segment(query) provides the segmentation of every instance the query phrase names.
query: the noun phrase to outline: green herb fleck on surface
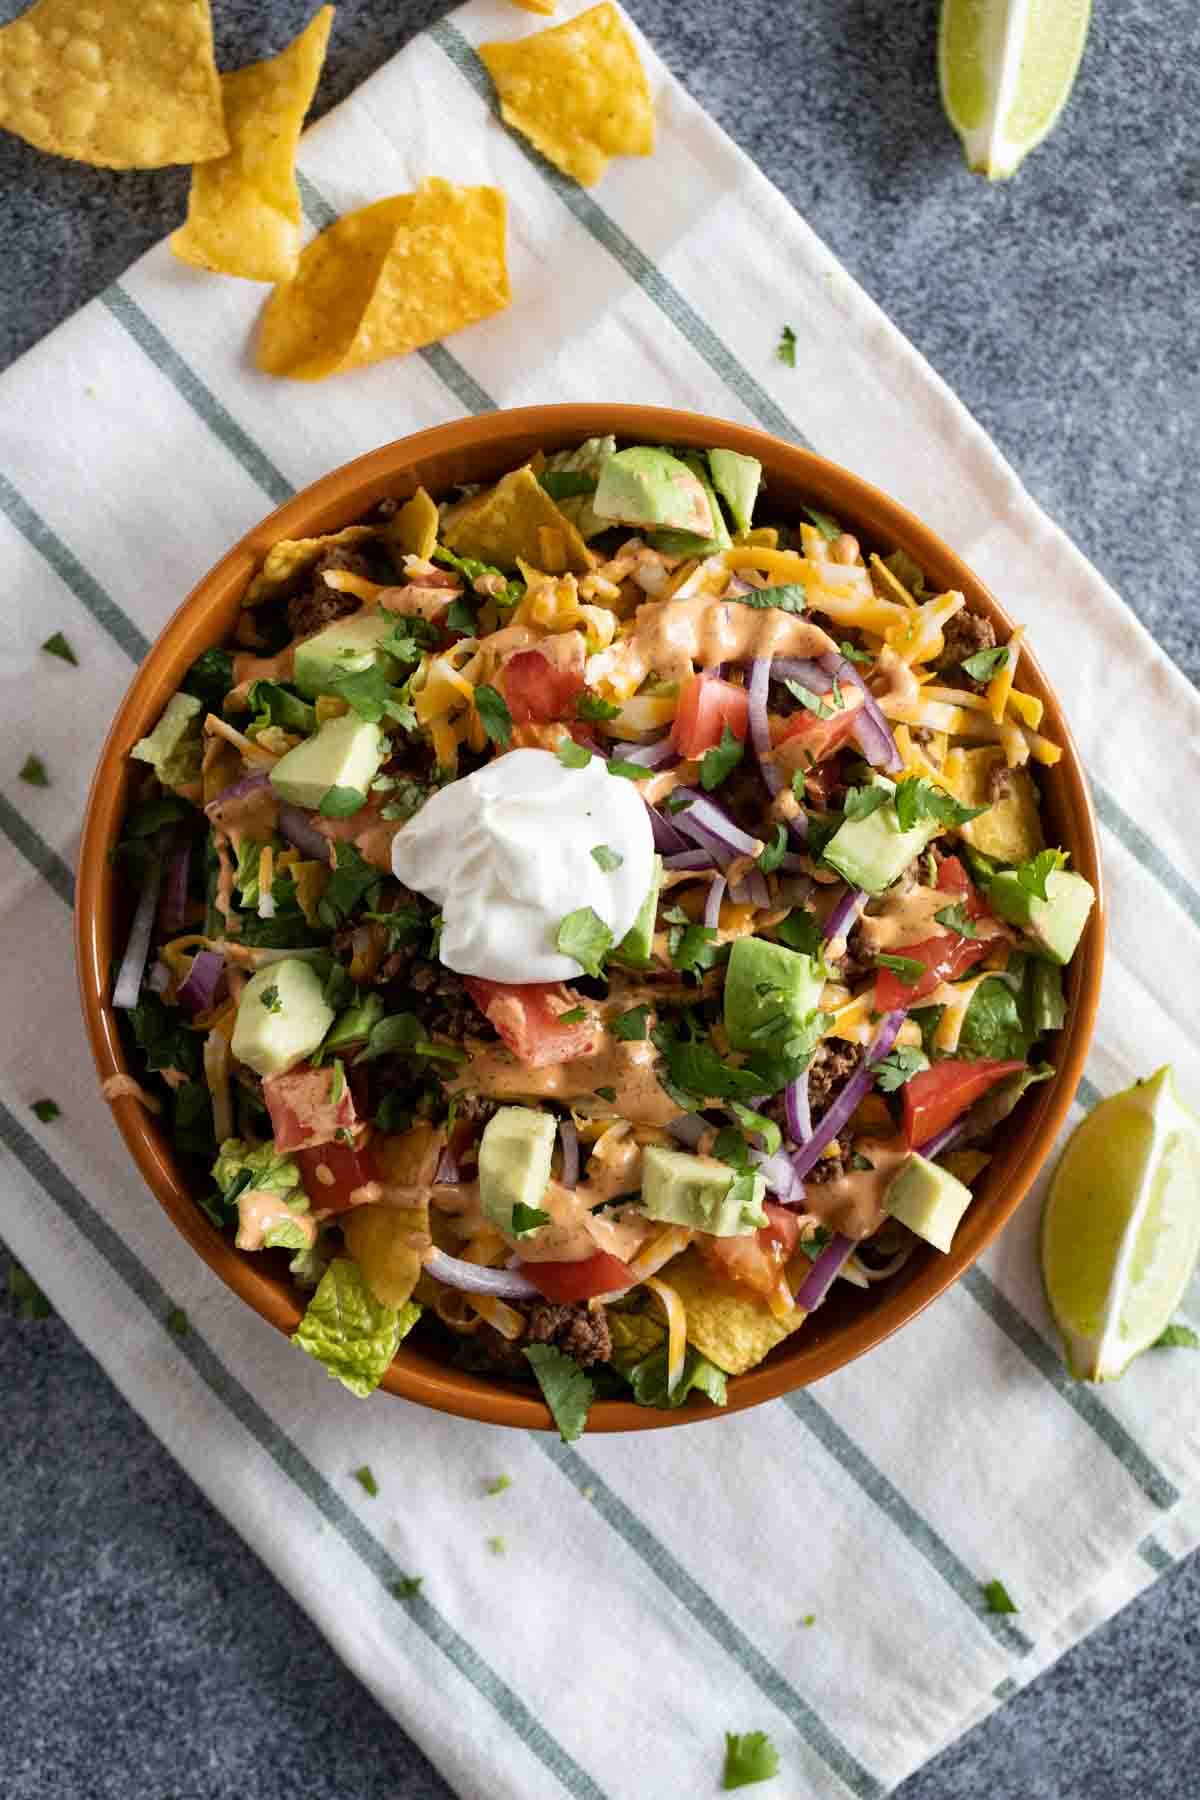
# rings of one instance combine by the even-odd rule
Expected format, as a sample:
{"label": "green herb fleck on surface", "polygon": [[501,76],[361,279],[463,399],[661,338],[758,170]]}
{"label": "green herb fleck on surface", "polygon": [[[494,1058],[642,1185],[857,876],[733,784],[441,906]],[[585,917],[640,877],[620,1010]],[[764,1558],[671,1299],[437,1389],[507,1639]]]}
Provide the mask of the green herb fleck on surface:
{"label": "green herb fleck on surface", "polygon": [[392,1585],[391,1591],[397,1599],[410,1599],[419,1596],[422,1585],[423,1578],[419,1577],[405,1576]]}
{"label": "green herb fleck on surface", "polygon": [[520,1237],[528,1234],[550,1222],[550,1213],[519,1201],[514,1204],[512,1214],[512,1231],[515,1236]]}
{"label": "green herb fleck on surface", "polygon": [[745,752],[744,742],[736,737],[727,723],[723,727],[720,743],[705,752],[701,760],[700,780],[705,791],[711,791],[721,784],[742,760]]}
{"label": "green herb fleck on surface", "polygon": [[935,920],[960,936],[969,939],[978,939],[980,935],[977,925],[967,914],[965,904],[959,901],[935,913]]}
{"label": "green herb fleck on surface", "polygon": [[377,1482],[370,1467],[364,1464],[352,1472],[354,1477],[360,1484],[369,1496],[376,1497],[379,1491]]}
{"label": "green herb fleck on surface", "polygon": [[616,1102],[616,1091],[614,1087],[605,1085],[599,1086],[593,1090],[596,1096],[607,1103],[612,1104]]}
{"label": "green herb fleck on surface", "polygon": [[61,1116],[61,1109],[54,1100],[47,1098],[42,1098],[31,1103],[31,1110],[41,1123],[47,1124]]}
{"label": "green herb fleck on surface", "polygon": [[610,1033],[619,1041],[641,1041],[647,1038],[648,1030],[649,1006],[641,1005],[624,1012],[612,1019],[608,1026]]}
{"label": "green herb fleck on surface", "polygon": [[587,1008],[583,1006],[577,1006],[557,1015],[559,1022],[565,1024],[571,1024],[584,1022],[588,1016]]}
{"label": "green herb fleck on surface", "polygon": [[343,1060],[336,1057],[332,1063],[330,1093],[330,1103],[336,1106],[341,1100],[345,1091],[345,1074]]}
{"label": "green herb fleck on surface", "polygon": [[839,646],[841,655],[848,661],[854,664],[865,665],[871,664],[875,659],[869,654],[857,648],[847,640],[843,640]]}
{"label": "green herb fleck on surface", "polygon": [[556,753],[561,766],[570,769],[579,769],[587,766],[592,761],[592,752],[584,745],[577,743],[570,736],[564,736],[559,742]]}
{"label": "green herb fleck on surface", "polygon": [[511,1477],[506,1474],[501,1474],[487,1483],[485,1491],[487,1495],[492,1496],[497,1495],[509,1488],[512,1484]]}
{"label": "green herb fleck on surface", "polygon": [[591,907],[582,907],[565,916],[560,923],[556,938],[556,947],[561,954],[578,962],[585,973],[597,978],[601,975],[603,959],[612,948],[614,941],[612,931]]}
{"label": "green herb fleck on surface", "polygon": [[187,1315],[183,1309],[177,1307],[172,1309],[167,1313],[166,1322],[167,1328],[174,1334],[181,1337],[187,1335],[189,1330],[189,1323]]}
{"label": "green herb fleck on surface", "polygon": [[923,1051],[914,1047],[902,1046],[895,1049],[886,1057],[874,1065],[876,1079],[882,1091],[888,1093],[896,1091],[919,1073],[930,1066],[928,1058]]}
{"label": "green herb fleck on surface", "polygon": [[623,759],[612,759],[607,762],[607,769],[610,774],[636,781],[642,781],[652,779],[655,772],[637,763]]}
{"label": "green herb fleck on surface", "polygon": [[986,682],[999,671],[1007,667],[1009,659],[1009,646],[1000,646],[995,648],[983,649],[962,661],[960,666],[967,675],[979,682]]}
{"label": "green herb fleck on surface", "polygon": [[50,1303],[37,1285],[20,1264],[10,1258],[8,1274],[8,1291],[15,1315],[30,1320],[40,1320],[52,1315],[52,1309]]}
{"label": "green herb fleck on surface", "polygon": [[878,786],[866,786],[864,787],[852,787],[847,790],[844,805],[844,816],[848,823],[867,818],[886,804],[889,797],[885,788]]}
{"label": "green herb fleck on surface", "polygon": [[726,1733],[726,1749],[722,1786],[727,1791],[765,1781],[777,1774],[779,1769],[779,1754],[763,1731],[742,1734]]}
{"label": "green herb fleck on surface", "polygon": [[1200,1349],[1200,1336],[1189,1327],[1179,1324],[1170,1324],[1153,1344],[1151,1348],[1179,1348]]}
{"label": "green herb fleck on surface", "polygon": [[496,1535],[488,1538],[487,1543],[490,1550],[497,1555],[501,1555],[505,1553],[506,1545],[504,1537]]}
{"label": "green herb fleck on surface", "polygon": [[998,1578],[983,1585],[982,1591],[986,1602],[988,1612],[994,1614],[1012,1614],[1019,1611],[1004,1585]]}
{"label": "green herb fleck on surface", "polygon": [[1019,885],[1035,897],[1044,901],[1049,899],[1046,885],[1048,876],[1064,867],[1068,859],[1067,853],[1060,849],[1047,849],[1040,852],[1031,859],[1018,867],[1016,874]]}
{"label": "green herb fleck on surface", "polygon": [[55,632],[41,647],[43,651],[56,657],[74,666],[78,666],[78,659],[71,645],[62,632]]}
{"label": "green herb fleck on surface", "polygon": [[789,324],[782,327],[781,335],[775,351],[776,358],[789,367],[795,368],[796,364],[796,356],[797,338],[794,330]]}
{"label": "green herb fleck on surface", "polygon": [[344,818],[353,816],[366,805],[366,794],[360,790],[345,786],[330,786],[322,798],[318,810],[321,816],[333,818]]}
{"label": "green herb fleck on surface", "polygon": [[601,721],[610,720],[618,716],[621,708],[593,693],[585,691],[576,697],[575,710],[577,719],[588,721]]}
{"label": "green herb fleck on surface", "polygon": [[910,830],[922,819],[927,818],[949,827],[960,826],[990,809],[990,805],[971,807],[961,805],[950,795],[923,778],[906,776],[897,786],[894,797],[898,822],[902,830]]}
{"label": "green herb fleck on surface", "polygon": [[927,965],[918,959],[884,953],[878,953],[876,960],[879,966],[895,973],[903,984],[908,986],[917,984],[927,972]]}
{"label": "green herb fleck on surface", "polygon": [[811,956],[819,954],[822,947],[822,937],[816,919],[802,908],[796,907],[774,927],[775,934],[787,947]]}
{"label": "green herb fleck on surface", "polygon": [[26,758],[19,771],[19,778],[30,785],[43,788],[48,787],[50,783],[44,762],[37,755],[30,754]]}
{"label": "green herb fleck on surface", "polygon": [[279,996],[278,988],[274,983],[264,989],[259,997],[260,1004],[271,1014],[278,1014],[282,1012],[282,1002]]}
{"label": "green herb fleck on surface", "polygon": [[773,873],[782,863],[786,850],[788,838],[787,826],[779,822],[775,827],[771,841],[765,845],[757,860],[759,869],[765,874]]}
{"label": "green herb fleck on surface", "polygon": [[783,684],[801,706],[818,718],[824,720],[832,717],[836,709],[827,704],[820,696],[799,682],[788,679]]}
{"label": "green herb fleck on surface", "polygon": [[593,847],[590,853],[592,858],[603,872],[612,872],[623,865],[624,858],[621,854],[614,851],[607,845],[601,844]]}

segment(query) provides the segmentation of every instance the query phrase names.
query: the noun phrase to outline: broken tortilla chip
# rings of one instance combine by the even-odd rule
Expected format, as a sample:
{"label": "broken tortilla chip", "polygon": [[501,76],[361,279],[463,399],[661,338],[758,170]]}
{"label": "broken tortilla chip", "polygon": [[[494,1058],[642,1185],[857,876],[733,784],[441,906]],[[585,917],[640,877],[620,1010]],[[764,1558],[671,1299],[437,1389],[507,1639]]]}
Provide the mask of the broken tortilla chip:
{"label": "broken tortilla chip", "polygon": [[564,516],[528,465],[506,474],[496,485],[466,500],[446,514],[442,523],[442,542],[458,554],[510,569],[521,559],[551,574],[588,571],[594,561],[576,527]]}
{"label": "broken tortilla chip", "polygon": [[175,0],[134,6],[127,0],[39,0],[24,16],[0,28],[0,126],[40,149],[106,168],[148,168],[220,157],[229,149],[214,53],[209,0]]}
{"label": "broken tortilla chip", "polygon": [[556,0],[513,0],[513,4],[525,11],[545,16],[550,16],[555,12]]}
{"label": "broken tortilla chip", "polygon": [[738,1293],[730,1286],[722,1285],[693,1249],[670,1261],[668,1279],[686,1308],[688,1341],[704,1356],[730,1375],[741,1374],[756,1366],[767,1354],[803,1323],[807,1315],[798,1307],[786,1322],[778,1320],[761,1300]]}
{"label": "broken tortilla chip", "polygon": [[478,52],[497,87],[504,122],[522,133],[551,162],[586,186],[599,181],[613,155],[650,155],[654,147],[653,103],[638,52],[615,7],[606,0],[569,21],[516,41],[481,43]]}
{"label": "broken tortilla chip", "polygon": [[230,153],[199,165],[193,171],[186,222],[170,239],[170,248],[181,260],[212,271],[253,280],[272,282],[289,278],[296,271],[301,245],[301,204],[295,176],[295,153],[302,125],[321,73],[334,12],[333,5],[323,6],[303,32],[278,56],[220,77]]}
{"label": "broken tortilla chip", "polygon": [[303,250],[295,277],[275,288],[264,313],[257,365],[266,372],[309,381],[412,351],[505,308],[511,299],[505,256],[506,201],[503,192],[493,187],[462,187],[431,177],[413,194],[396,196],[342,217]]}
{"label": "broken tortilla chip", "polygon": [[419,487],[415,494],[405,503],[383,529],[383,536],[389,547],[399,556],[410,554],[428,560],[437,542],[439,523],[439,512],[436,504],[423,487]]}
{"label": "broken tortilla chip", "polygon": [[376,538],[380,535],[374,526],[352,525],[338,532],[301,540],[282,540],[271,547],[247,591],[244,601],[245,607],[253,607],[271,599],[291,594],[297,590],[303,578],[328,550]]}

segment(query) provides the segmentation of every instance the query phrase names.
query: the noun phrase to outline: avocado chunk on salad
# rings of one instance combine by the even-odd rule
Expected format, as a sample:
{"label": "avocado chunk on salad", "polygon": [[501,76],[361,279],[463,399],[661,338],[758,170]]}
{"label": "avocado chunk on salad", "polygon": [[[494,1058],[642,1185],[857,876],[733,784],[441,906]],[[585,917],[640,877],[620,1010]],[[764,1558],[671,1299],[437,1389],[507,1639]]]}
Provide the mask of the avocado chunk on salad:
{"label": "avocado chunk on salad", "polygon": [[539,1385],[562,1430],[576,1436],[591,1403],[613,1395],[657,1408],[724,1404],[727,1384],[784,1344],[843,1275],[861,1291],[890,1279],[922,1240],[946,1251],[1028,1087],[1049,1078],[1095,896],[1061,849],[1045,846],[1041,798],[1060,756],[1030,698],[971,675],[996,632],[884,543],[865,546],[835,519],[774,506],[757,459],[725,445],[637,444],[602,435],[537,454],[477,489],[397,495],[332,535],[272,546],[228,642],[210,648],[131,755],[130,804],[113,868],[132,926],[114,986],[131,1060],[193,1178],[197,1205],[248,1254],[275,1260],[307,1307],[295,1343],[356,1395],[378,1386],[405,1336],[482,1378]]}

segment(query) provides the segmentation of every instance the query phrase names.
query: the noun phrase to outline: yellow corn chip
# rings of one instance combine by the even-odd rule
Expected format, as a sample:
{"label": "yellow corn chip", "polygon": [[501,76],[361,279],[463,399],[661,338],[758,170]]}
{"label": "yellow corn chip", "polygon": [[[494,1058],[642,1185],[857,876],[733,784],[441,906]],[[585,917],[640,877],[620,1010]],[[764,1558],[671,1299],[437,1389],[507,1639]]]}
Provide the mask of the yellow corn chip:
{"label": "yellow corn chip", "polygon": [[545,157],[585,186],[599,181],[613,155],[650,155],[654,147],[653,102],[637,50],[615,7],[606,0],[572,20],[517,41],[480,44],[479,53],[496,85],[505,122],[525,135]]}
{"label": "yellow corn chip", "polygon": [[259,571],[248,588],[244,603],[249,608],[271,599],[295,591],[304,576],[327,550],[379,536],[375,527],[354,524],[338,532],[301,540],[282,540],[270,548]]}
{"label": "yellow corn chip", "polygon": [[186,222],[170,239],[171,250],[183,261],[221,273],[261,281],[287,280],[295,271],[301,247],[301,208],[294,167],[298,138],[321,72],[335,9],[326,4],[303,32],[279,56],[220,77],[231,147],[229,154],[198,165],[193,171]]}
{"label": "yellow corn chip", "polygon": [[384,529],[384,536],[389,545],[398,555],[411,554],[428,560],[437,541],[439,517],[437,505],[421,486],[414,495],[403,505]]}
{"label": "yellow corn chip", "polygon": [[156,167],[220,157],[229,149],[215,64],[209,0],[156,0],[134,5],[131,0],[39,0],[24,16],[0,29],[0,125],[38,148],[106,168]]}
{"label": "yellow corn chip", "polygon": [[[462,503],[445,516],[442,529],[442,541],[458,554],[507,567],[515,566],[519,558],[551,573],[588,571],[594,561],[576,527],[562,513],[528,466],[507,473],[499,483]],[[548,550],[560,559],[557,568],[550,568],[543,560]]]}
{"label": "yellow corn chip", "polygon": [[545,16],[550,16],[555,12],[556,0],[513,0],[513,4],[526,11]]}
{"label": "yellow corn chip", "polygon": [[[1044,846],[1037,791],[1031,774],[1025,769],[1007,769],[1002,776],[994,773],[1005,768],[1004,752],[995,746],[959,750],[955,762],[954,794],[961,804],[972,806],[988,805],[990,809],[960,828],[962,837],[978,851],[1004,862],[1018,864],[1034,857]],[[999,790],[993,798],[993,777]]]}
{"label": "yellow corn chip", "polygon": [[295,277],[275,289],[265,310],[258,354],[258,366],[267,372],[308,381],[409,352],[503,309],[511,300],[505,257],[506,202],[502,191],[491,187],[462,187],[431,177],[414,194],[391,197],[341,218],[304,249]]}
{"label": "yellow corn chip", "polygon": [[764,1302],[750,1296],[744,1297],[716,1281],[694,1250],[689,1250],[669,1263],[669,1280],[686,1308],[688,1340],[707,1358],[729,1374],[742,1374],[757,1365],[766,1355],[804,1322],[805,1315],[799,1308],[785,1321],[777,1320]]}

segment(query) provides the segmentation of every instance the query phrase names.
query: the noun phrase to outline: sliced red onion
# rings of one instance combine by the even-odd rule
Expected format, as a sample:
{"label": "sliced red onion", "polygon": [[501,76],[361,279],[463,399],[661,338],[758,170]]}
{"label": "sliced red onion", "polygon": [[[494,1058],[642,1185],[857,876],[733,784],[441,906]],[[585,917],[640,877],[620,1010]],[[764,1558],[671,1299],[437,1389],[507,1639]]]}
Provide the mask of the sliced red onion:
{"label": "sliced red onion", "polygon": [[856,911],[868,898],[864,890],[850,887],[832,910],[825,923],[822,934],[825,942],[846,936],[853,923]]}
{"label": "sliced red onion", "polygon": [[[768,714],[769,681],[785,659],[756,658],[751,665],[751,677],[748,689],[749,721],[751,741],[767,791],[773,799],[786,783],[774,757]],[[789,832],[797,842],[807,842],[808,826],[806,814],[801,812],[787,821]]]}
{"label": "sliced red onion", "polygon": [[831,1241],[815,1260],[811,1269],[795,1296],[797,1306],[807,1312],[812,1312],[825,1298],[828,1290],[855,1248],[854,1241],[836,1233]]}
{"label": "sliced red onion", "polygon": [[796,1175],[802,1178],[810,1171],[827,1145],[837,1136],[873,1084],[873,1065],[888,1054],[907,1015],[905,1009],[897,1009],[884,1015],[859,1067],[849,1079],[822,1119],[792,1159]]}
{"label": "sliced red onion", "polygon": [[113,991],[113,1006],[128,1011],[137,1006],[156,916],[159,891],[162,880],[161,857],[156,857],[135,911],[125,952]]}
{"label": "sliced red onion", "polygon": [[790,1158],[782,1150],[770,1156],[751,1147],[747,1150],[749,1158],[763,1174],[768,1188],[782,1204],[797,1206],[803,1204],[805,1197],[804,1185],[795,1172]]}
{"label": "sliced red onion", "polygon": [[712,1128],[703,1118],[695,1114],[683,1114],[671,1121],[666,1128],[670,1134],[691,1148],[695,1148],[703,1138]]}
{"label": "sliced red onion", "polygon": [[805,873],[805,859],[799,853],[791,852],[785,852],[779,866],[785,873]]}
{"label": "sliced red onion", "polygon": [[221,953],[204,948],[195,956],[187,978],[179,988],[177,996],[178,1004],[188,1012],[193,1014],[208,1010],[214,1005],[218,988],[225,969],[225,958]]}
{"label": "sliced red onion", "polygon": [[519,1272],[482,1266],[452,1257],[436,1247],[426,1254],[424,1265],[429,1274],[446,1285],[468,1293],[478,1293],[505,1299],[540,1298],[540,1291],[533,1282]]}
{"label": "sliced red onion", "polygon": [[963,1132],[967,1123],[965,1114],[916,1148],[918,1154],[928,1160],[932,1160],[951,1145]]}
{"label": "sliced red onion", "polygon": [[765,878],[759,869],[754,869],[740,882],[730,889],[730,898],[737,904],[746,904],[762,908],[770,905],[770,894]]}
{"label": "sliced red onion", "polygon": [[825,659],[815,660],[788,658],[774,658],[771,664],[771,677],[779,682],[793,681],[819,695],[827,691],[829,671],[824,666]]}
{"label": "sliced red onion", "polygon": [[230,803],[246,798],[255,793],[270,786],[269,777],[264,773],[258,772],[244,776],[205,805],[204,812],[211,822],[219,824],[224,810]]}
{"label": "sliced red onion", "polygon": [[328,862],[329,842],[310,822],[310,816],[296,806],[286,803],[279,808],[279,828],[281,833],[293,847],[301,851],[306,858],[323,862]]}
{"label": "sliced red onion", "polygon": [[457,1159],[451,1150],[444,1146],[440,1152],[434,1175],[434,1183],[448,1185],[457,1183],[460,1179],[460,1172]]}
{"label": "sliced red onion", "polygon": [[170,985],[172,977],[171,972],[161,961],[156,961],[146,977],[145,985],[152,991],[160,995],[165,992]]}
{"label": "sliced red onion", "polygon": [[851,662],[836,653],[827,653],[820,658],[821,667],[840,681],[848,680],[855,684],[863,693],[863,704],[857,711],[854,736],[868,762],[889,772],[899,772],[904,766],[890,726],[865,681]]}
{"label": "sliced red onion", "polygon": [[670,740],[669,735],[651,744],[638,743],[637,748],[627,749],[622,741],[621,759],[652,770],[664,769],[675,765],[680,759]]}
{"label": "sliced red onion", "polygon": [[176,842],[168,857],[161,911],[161,928],[165,934],[172,935],[182,930],[186,919],[188,881],[191,856],[191,838],[184,837]]}
{"label": "sliced red onion", "polygon": [[704,848],[717,847],[727,860],[737,854],[758,855],[760,847],[758,841],[736,825],[720,806],[708,796],[694,789],[680,788],[677,793],[691,802],[687,809],[675,815],[680,830]]}
{"label": "sliced red onion", "polygon": [[560,1176],[561,1186],[570,1189],[575,1189],[578,1183],[580,1162],[578,1133],[573,1119],[569,1115],[559,1121],[559,1134],[562,1152],[562,1166]]}
{"label": "sliced red onion", "polygon": [[786,1085],[785,1100],[789,1136],[798,1147],[804,1145],[812,1135],[812,1123],[809,1093],[809,1078],[807,1068],[801,1075]]}
{"label": "sliced red onion", "polygon": [[665,856],[681,853],[689,849],[689,840],[682,835],[672,821],[653,807],[648,807],[652,826],[655,850]]}
{"label": "sliced red onion", "polygon": [[664,868],[675,870],[708,870],[714,867],[714,856],[710,851],[696,848],[664,857]]}
{"label": "sliced red onion", "polygon": [[714,930],[719,928],[720,909],[727,885],[724,875],[717,875],[711,883],[705,906],[703,921],[704,926]]}

